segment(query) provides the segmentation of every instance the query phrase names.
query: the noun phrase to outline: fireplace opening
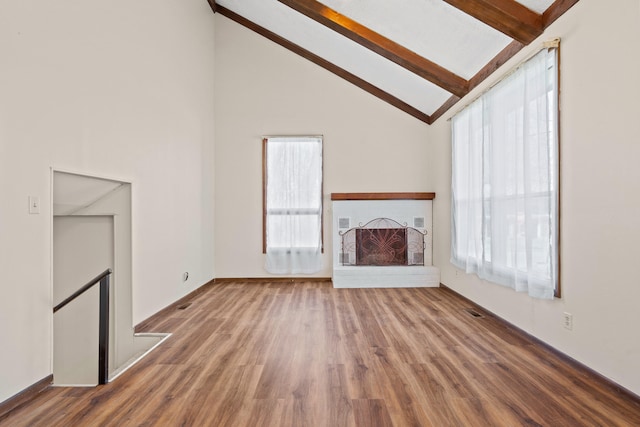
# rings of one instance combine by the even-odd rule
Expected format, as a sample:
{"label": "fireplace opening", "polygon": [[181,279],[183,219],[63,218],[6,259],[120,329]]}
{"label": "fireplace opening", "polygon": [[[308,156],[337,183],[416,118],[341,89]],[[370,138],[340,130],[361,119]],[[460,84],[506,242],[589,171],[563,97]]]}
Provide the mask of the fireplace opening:
{"label": "fireplace opening", "polygon": [[339,233],[342,239],[342,248],[340,259],[342,265],[353,266],[397,266],[424,265],[425,237],[427,233],[388,218],[377,218],[364,224]]}

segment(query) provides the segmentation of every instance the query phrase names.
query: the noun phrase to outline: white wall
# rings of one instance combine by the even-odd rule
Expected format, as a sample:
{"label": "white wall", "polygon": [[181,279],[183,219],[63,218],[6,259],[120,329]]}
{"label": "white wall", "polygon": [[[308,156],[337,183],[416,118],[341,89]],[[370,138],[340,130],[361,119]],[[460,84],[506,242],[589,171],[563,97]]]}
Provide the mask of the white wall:
{"label": "white wall", "polygon": [[263,267],[262,242],[262,136],[273,135],[324,134],[324,269],[315,276],[330,277],[332,266],[330,192],[431,191],[427,180],[429,159],[426,139],[427,125],[383,102],[327,71],[220,15],[216,15],[216,156],[215,171],[216,193],[216,277],[270,277]]}
{"label": "white wall", "polygon": [[[206,0],[153,0],[99,2],[95,0],[0,0],[0,201],[0,380],[0,402],[52,373],[52,332],[50,167],[133,182],[133,322],[139,322],[214,277],[213,243],[214,29],[214,19]],[[40,196],[41,214],[28,215],[27,196]],[[182,283],[182,272],[190,271],[189,281]]]}
{"label": "white wall", "polygon": [[[640,322],[640,276],[637,268],[640,237],[640,200],[637,196],[640,174],[637,163],[640,158],[640,79],[640,3],[636,0],[619,0],[614,3],[592,0],[582,0],[553,25],[531,47],[538,46],[543,39],[561,36],[561,94],[562,235],[561,264],[562,298],[554,301],[540,301],[456,271],[450,263],[450,132],[449,113],[430,127],[430,140],[433,145],[433,181],[438,198],[434,206],[434,263],[441,268],[443,283],[490,310],[637,394],[640,394],[640,336],[637,329]],[[563,312],[573,313],[573,331],[562,329]],[[532,50],[528,48],[503,68],[507,69]]]}

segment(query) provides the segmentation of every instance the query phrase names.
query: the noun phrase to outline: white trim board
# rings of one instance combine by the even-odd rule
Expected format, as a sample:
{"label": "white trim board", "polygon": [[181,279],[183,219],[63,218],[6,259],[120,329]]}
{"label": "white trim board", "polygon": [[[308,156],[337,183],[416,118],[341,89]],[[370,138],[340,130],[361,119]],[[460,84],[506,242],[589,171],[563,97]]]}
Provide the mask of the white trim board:
{"label": "white trim board", "polygon": [[440,272],[439,268],[431,266],[386,266],[382,267],[370,266],[342,266],[334,268],[332,280],[334,288],[399,288],[422,287],[439,287],[440,283]]}

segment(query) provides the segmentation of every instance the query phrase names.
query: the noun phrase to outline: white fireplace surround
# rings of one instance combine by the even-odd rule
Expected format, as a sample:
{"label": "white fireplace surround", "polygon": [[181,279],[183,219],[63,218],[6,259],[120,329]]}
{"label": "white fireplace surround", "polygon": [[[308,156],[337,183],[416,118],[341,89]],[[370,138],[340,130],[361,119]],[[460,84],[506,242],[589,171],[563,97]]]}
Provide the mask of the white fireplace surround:
{"label": "white fireplace surround", "polygon": [[[333,286],[337,288],[413,287],[438,287],[440,282],[440,273],[438,268],[432,265],[432,199],[436,196],[432,193],[332,193],[332,202]],[[427,233],[425,237],[424,265],[398,266],[344,266],[341,261],[342,247],[342,239],[341,234],[351,228],[362,226],[376,218],[388,218]]]}

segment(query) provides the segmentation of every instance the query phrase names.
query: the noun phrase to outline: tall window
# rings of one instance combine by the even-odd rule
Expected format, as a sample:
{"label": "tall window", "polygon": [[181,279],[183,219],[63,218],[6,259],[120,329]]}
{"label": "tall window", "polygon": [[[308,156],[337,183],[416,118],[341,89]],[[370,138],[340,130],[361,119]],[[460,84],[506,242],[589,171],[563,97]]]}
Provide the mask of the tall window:
{"label": "tall window", "polygon": [[559,186],[558,111],[558,71],[557,48],[542,50],[452,119],[452,263],[470,273],[477,273],[481,278],[505,285],[539,298],[551,298],[559,294],[558,267],[559,227],[558,222]]}
{"label": "tall window", "polygon": [[322,264],[322,137],[271,137],[263,139],[264,205],[263,249],[266,254],[265,269],[270,272],[278,274],[299,273],[311,274],[320,271]]}

